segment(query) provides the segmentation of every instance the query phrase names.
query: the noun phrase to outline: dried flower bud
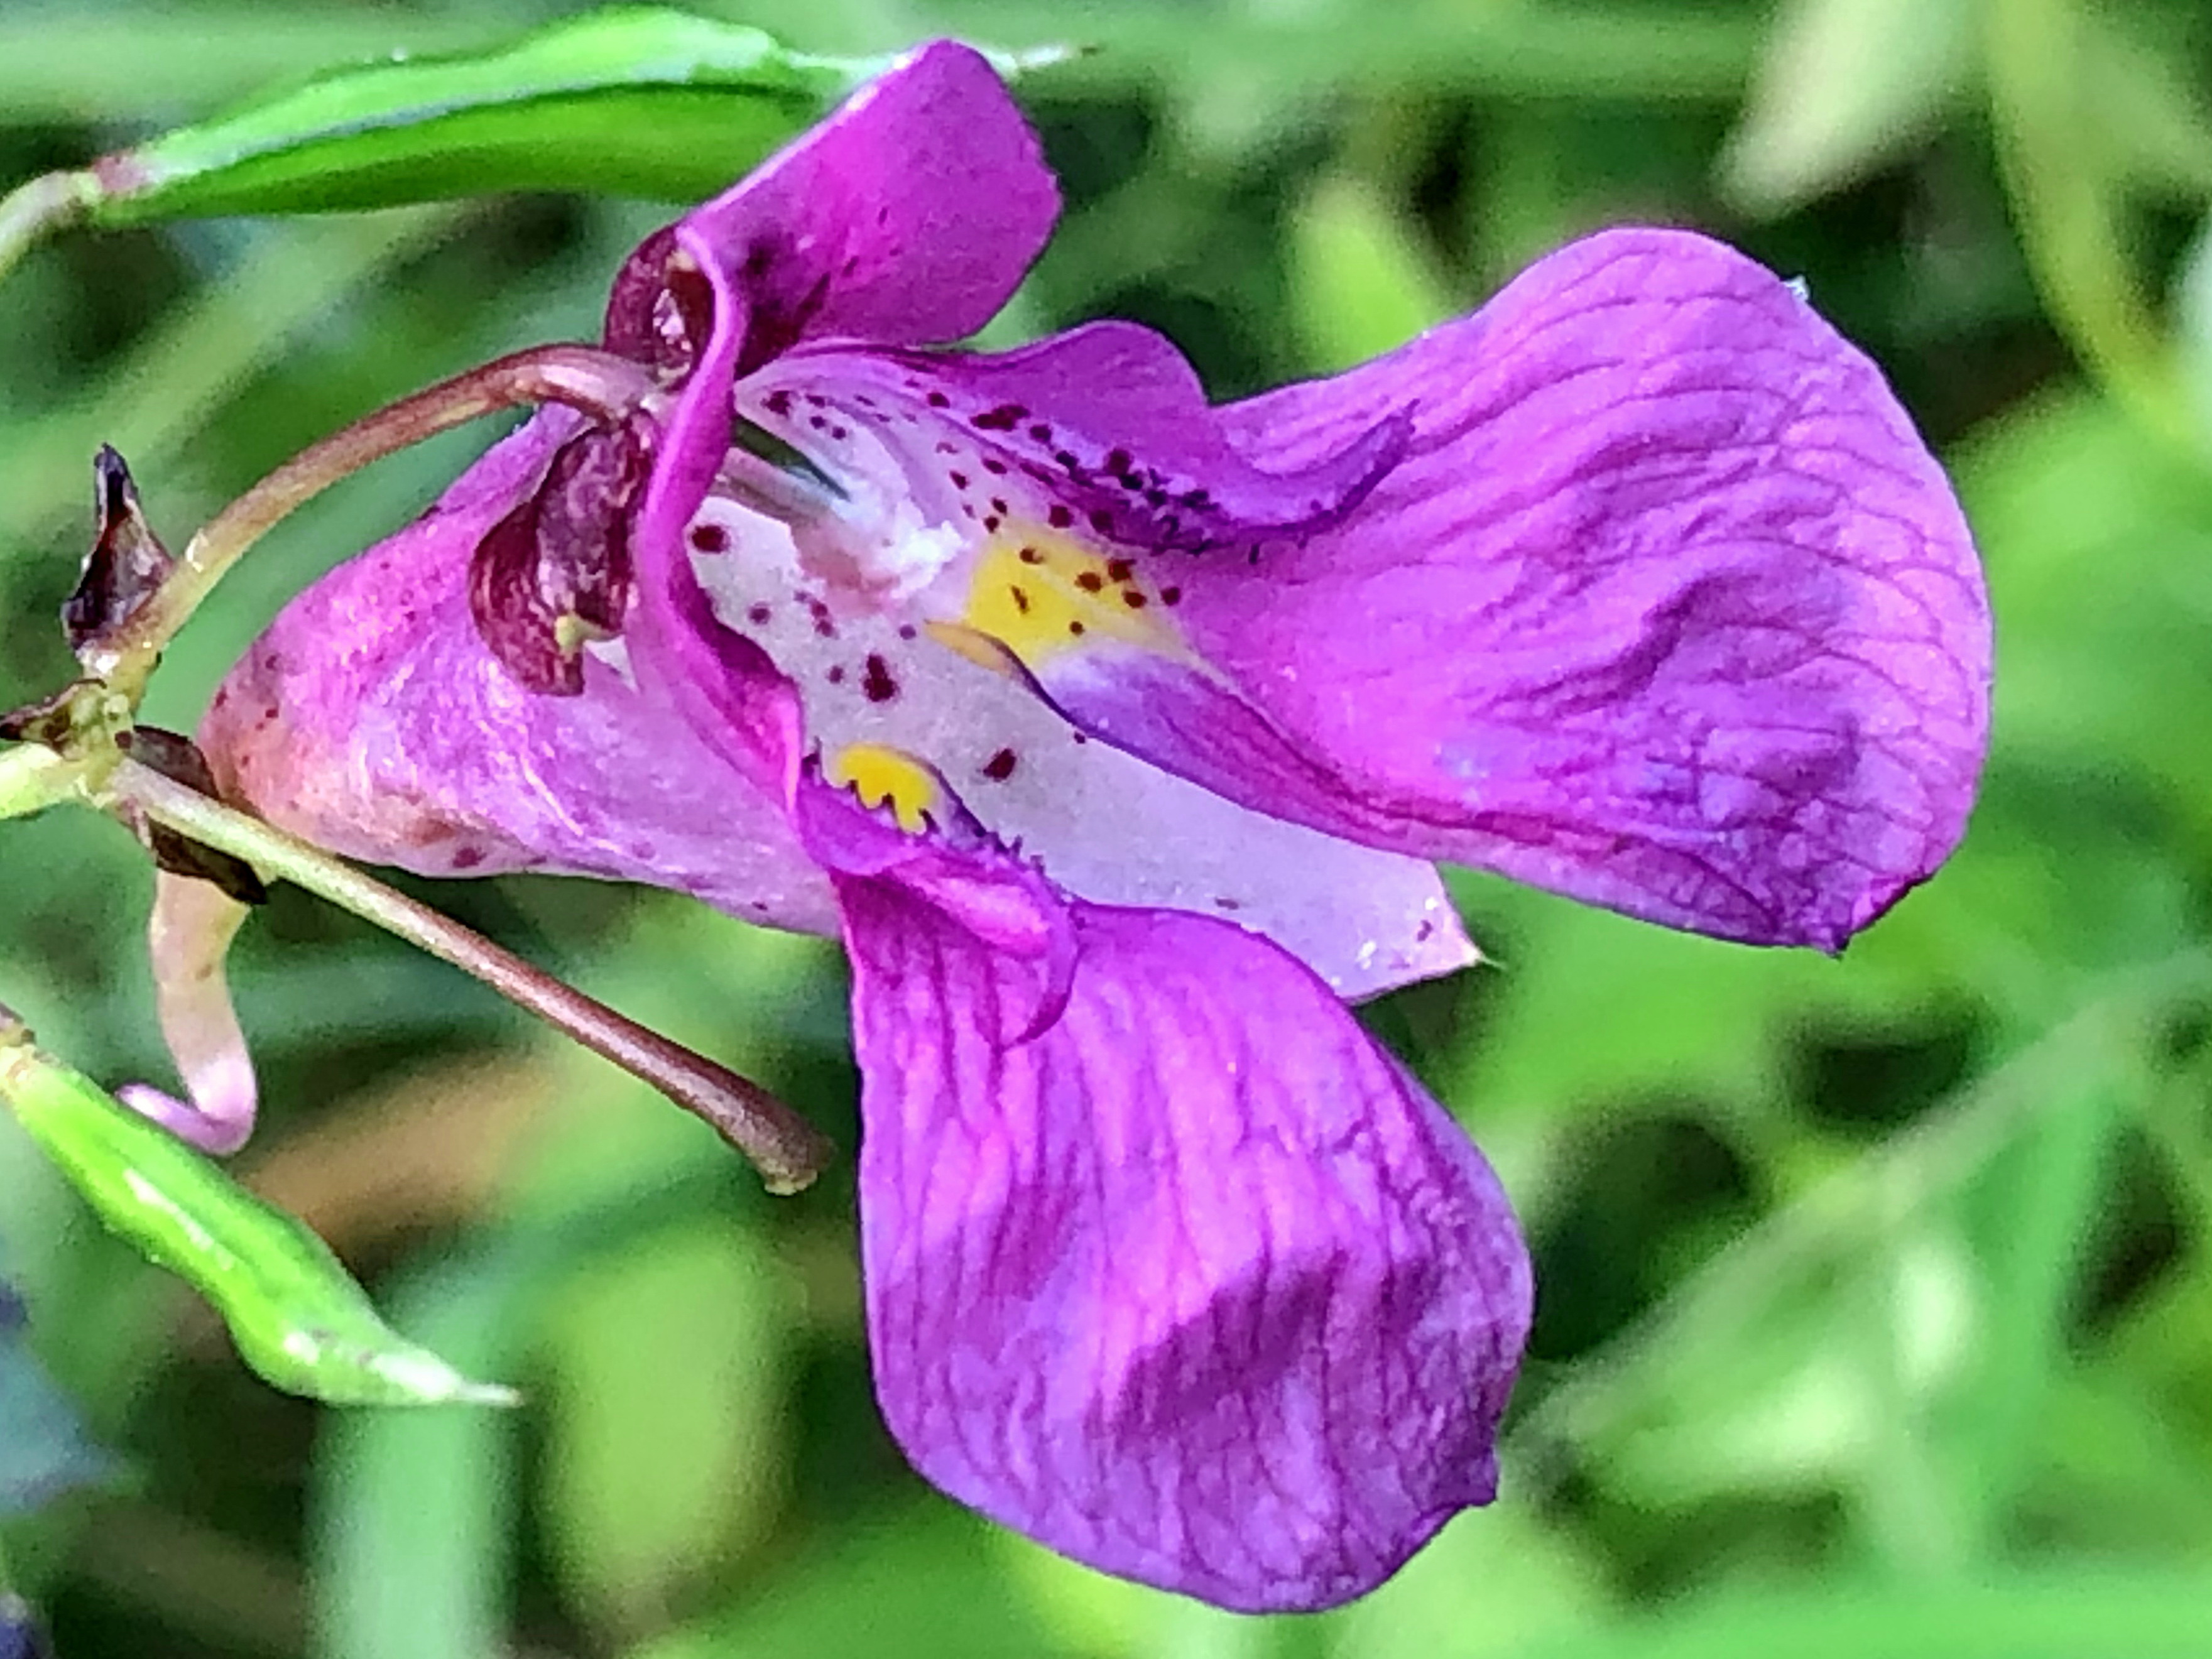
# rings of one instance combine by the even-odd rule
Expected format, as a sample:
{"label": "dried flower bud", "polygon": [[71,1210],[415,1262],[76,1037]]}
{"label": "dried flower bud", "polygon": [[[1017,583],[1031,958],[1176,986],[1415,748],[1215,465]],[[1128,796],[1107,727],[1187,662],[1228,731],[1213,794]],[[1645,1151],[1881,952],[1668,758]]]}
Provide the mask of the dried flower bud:
{"label": "dried flower bud", "polygon": [[89,648],[106,639],[145,604],[167,578],[175,562],[148,524],[125,461],[113,448],[102,445],[94,462],[96,534],[76,588],[61,611],[64,632],[73,652],[83,661]]}

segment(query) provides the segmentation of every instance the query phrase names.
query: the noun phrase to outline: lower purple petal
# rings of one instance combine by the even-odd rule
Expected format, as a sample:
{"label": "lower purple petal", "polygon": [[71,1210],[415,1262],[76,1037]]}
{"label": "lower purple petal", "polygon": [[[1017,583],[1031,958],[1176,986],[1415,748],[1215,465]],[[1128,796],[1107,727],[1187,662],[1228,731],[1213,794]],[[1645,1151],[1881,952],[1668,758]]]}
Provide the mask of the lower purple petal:
{"label": "lower purple petal", "polygon": [[890,869],[841,878],[864,1091],[860,1180],[864,1250],[878,1396],[891,1429],[922,1473],[955,1496],[1088,1565],[1237,1609],[1312,1609],[1346,1601],[1385,1579],[1454,1512],[1495,1494],[1494,1437],[1527,1332],[1531,1294],[1527,1256],[1506,1201],[1480,1154],[1309,972],[1267,941],[1206,917],[1071,905],[1076,962],[1058,1021],[1027,1042],[1002,1041],[1040,996],[1041,960],[996,948]]}

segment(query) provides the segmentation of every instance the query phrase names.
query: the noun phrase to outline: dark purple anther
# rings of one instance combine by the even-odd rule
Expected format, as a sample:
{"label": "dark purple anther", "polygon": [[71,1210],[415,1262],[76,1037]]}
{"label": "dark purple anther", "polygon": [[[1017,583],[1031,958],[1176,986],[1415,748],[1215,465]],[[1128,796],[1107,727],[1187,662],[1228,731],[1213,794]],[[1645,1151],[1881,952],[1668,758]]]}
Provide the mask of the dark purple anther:
{"label": "dark purple anther", "polygon": [[583,689],[582,644],[620,635],[631,586],[630,520],[650,473],[653,424],[640,414],[613,428],[594,428],[561,446],[540,488],[490,529],[477,546],[470,570],[470,609],[484,643],[520,682],[532,691],[557,696],[578,696]]}

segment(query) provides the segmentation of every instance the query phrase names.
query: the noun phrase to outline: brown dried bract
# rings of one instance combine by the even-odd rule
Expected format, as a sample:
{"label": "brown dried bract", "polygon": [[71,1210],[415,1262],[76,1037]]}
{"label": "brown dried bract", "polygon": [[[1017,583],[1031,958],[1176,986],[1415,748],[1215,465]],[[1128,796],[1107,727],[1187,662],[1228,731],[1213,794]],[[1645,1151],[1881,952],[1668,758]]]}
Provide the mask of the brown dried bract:
{"label": "brown dried bract", "polygon": [[113,448],[102,445],[94,461],[96,534],[76,588],[61,610],[64,635],[79,660],[118,630],[164,584],[176,562],[148,524],[126,463]]}

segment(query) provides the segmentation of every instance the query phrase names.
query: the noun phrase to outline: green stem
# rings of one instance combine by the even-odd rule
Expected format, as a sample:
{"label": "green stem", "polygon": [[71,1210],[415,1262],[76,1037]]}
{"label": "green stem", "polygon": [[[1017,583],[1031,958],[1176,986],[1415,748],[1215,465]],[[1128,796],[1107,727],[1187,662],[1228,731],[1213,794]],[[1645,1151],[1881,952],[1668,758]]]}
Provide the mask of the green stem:
{"label": "green stem", "polygon": [[71,172],[50,173],[31,179],[0,200],[0,279],[4,277],[28,250],[49,234],[80,220],[97,190],[88,174]]}
{"label": "green stem", "polygon": [[770,1191],[792,1194],[809,1185],[827,1165],[832,1149],[818,1131],[761,1086],[636,1024],[445,916],[398,893],[295,836],[191,790],[134,761],[125,759],[107,781],[111,799],[208,846],[245,860],[265,875],[287,879],[465,970],[607,1060],[639,1077],[708,1123],[759,1170]]}
{"label": "green stem", "polygon": [[33,743],[0,750],[0,820],[33,814],[67,798],[77,788],[80,769],[51,750]]}
{"label": "green stem", "polygon": [[641,364],[593,348],[555,344],[511,355],[386,406],[299,453],[234,501],[196,534],[163,586],[112,638],[86,656],[86,669],[137,702],[161,652],[228,570],[277,523],[330,485],[389,454],[500,410],[550,402],[578,408],[602,419],[617,418],[643,404],[658,386]]}

